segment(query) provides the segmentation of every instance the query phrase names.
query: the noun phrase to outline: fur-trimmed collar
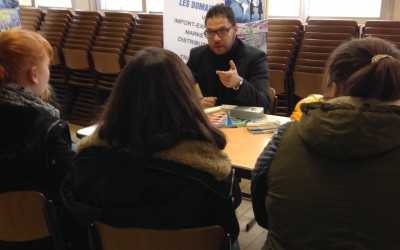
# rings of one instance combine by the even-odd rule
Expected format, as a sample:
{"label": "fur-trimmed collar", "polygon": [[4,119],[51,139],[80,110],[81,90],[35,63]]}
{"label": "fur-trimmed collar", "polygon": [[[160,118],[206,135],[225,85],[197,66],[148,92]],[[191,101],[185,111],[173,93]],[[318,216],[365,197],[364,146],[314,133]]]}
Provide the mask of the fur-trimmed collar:
{"label": "fur-trimmed collar", "polygon": [[[154,153],[151,157],[168,161],[172,161],[177,163],[186,165],[208,173],[218,180],[223,180],[227,178],[231,171],[231,163],[226,153],[225,153],[212,144],[208,142],[192,140],[182,142],[173,148]],[[104,147],[112,149],[112,146],[106,141],[100,138],[96,130],[93,134],[82,139],[77,146],[77,154],[85,148],[94,147]],[[124,149],[124,151],[133,154],[138,155],[142,154],[139,151],[131,149]]]}
{"label": "fur-trimmed collar", "polygon": [[0,90],[0,103],[11,105],[26,107],[33,107],[39,109],[45,110],[53,116],[60,119],[60,111],[50,104],[42,100],[36,96],[32,93],[26,90],[21,86],[17,84],[11,83],[6,83]]}

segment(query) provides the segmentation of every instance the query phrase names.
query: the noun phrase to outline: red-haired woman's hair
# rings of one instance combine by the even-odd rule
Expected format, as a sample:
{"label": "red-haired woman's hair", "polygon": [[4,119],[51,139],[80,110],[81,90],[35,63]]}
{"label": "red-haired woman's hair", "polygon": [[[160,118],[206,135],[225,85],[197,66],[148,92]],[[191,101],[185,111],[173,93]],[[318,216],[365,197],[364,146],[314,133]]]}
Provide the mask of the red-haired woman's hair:
{"label": "red-haired woman's hair", "polygon": [[0,32],[0,89],[3,83],[8,82],[12,82],[17,83],[18,76],[26,69],[32,66],[37,65],[47,56],[51,59],[53,55],[52,47],[45,38],[35,32],[23,30],[12,30]]}

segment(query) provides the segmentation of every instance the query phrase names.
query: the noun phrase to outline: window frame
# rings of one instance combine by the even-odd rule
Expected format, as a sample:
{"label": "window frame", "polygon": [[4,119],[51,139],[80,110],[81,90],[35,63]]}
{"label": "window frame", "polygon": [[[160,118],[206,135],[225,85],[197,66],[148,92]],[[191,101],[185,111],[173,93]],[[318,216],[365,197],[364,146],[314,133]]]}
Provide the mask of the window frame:
{"label": "window frame", "polygon": [[[96,10],[100,12],[115,11],[121,11],[121,10],[104,9],[101,8],[101,0],[95,0]],[[146,0],[141,0],[142,4],[142,10],[133,11],[123,10],[122,11],[126,11],[132,13],[136,13],[134,14],[146,12],[147,8]]]}
{"label": "window frame", "polygon": [[34,0],[30,0],[30,5],[23,5],[19,3],[19,6],[23,6],[30,7],[36,6],[34,4]]}
{"label": "window frame", "polygon": [[[70,0],[71,4],[71,7],[60,7],[54,6],[40,5],[36,6],[36,1],[34,0],[30,0],[31,4],[29,5],[18,4],[20,5],[18,6],[25,7],[37,7],[45,9],[50,8],[62,8],[71,9],[75,9],[75,1],[77,0]],[[90,1],[92,0],[87,0]]]}
{"label": "window frame", "polygon": [[[284,18],[299,19],[304,23],[305,23],[310,19],[349,19],[357,21],[359,23],[365,23],[366,20],[391,20],[393,17],[393,12],[391,11],[394,7],[395,0],[381,0],[381,10],[380,17],[377,18],[373,17],[337,17],[315,16],[309,16],[308,13],[309,0],[297,0],[300,1],[300,14],[298,17],[290,16],[273,16],[269,15],[268,18]],[[280,1],[278,0],[267,0],[270,1]]]}

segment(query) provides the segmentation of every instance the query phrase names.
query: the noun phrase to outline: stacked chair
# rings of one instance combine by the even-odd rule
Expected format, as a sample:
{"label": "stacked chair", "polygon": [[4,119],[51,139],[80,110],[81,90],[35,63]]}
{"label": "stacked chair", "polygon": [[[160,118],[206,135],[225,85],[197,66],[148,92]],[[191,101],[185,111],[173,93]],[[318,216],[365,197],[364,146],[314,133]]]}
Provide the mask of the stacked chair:
{"label": "stacked chair", "polygon": [[71,24],[65,37],[62,49],[63,57],[64,55],[66,73],[68,85],[74,96],[74,100],[69,119],[73,123],[85,126],[90,125],[101,107],[102,102],[96,90],[96,76],[93,71],[93,62],[90,53],[95,36],[101,19],[98,15],[90,13],[79,12],[72,17]]}
{"label": "stacked chair", "polygon": [[44,11],[38,8],[30,7],[21,7],[20,9],[21,25],[22,29],[34,31],[38,30],[45,15]]}
{"label": "stacked chair", "polygon": [[64,9],[49,9],[44,18],[37,32],[47,39],[51,45],[53,50],[53,57],[51,61],[50,72],[50,79],[49,81],[56,95],[58,103],[60,104],[60,110],[63,118],[68,118],[73,100],[73,95],[67,85],[65,68],[64,67],[64,61],[61,50],[63,45],[65,36],[70,26],[70,23],[72,19],[72,12]]}
{"label": "stacked chair", "polygon": [[322,89],[323,75],[325,70],[325,66],[328,60],[330,55],[335,48],[342,43],[351,39],[359,37],[359,30],[357,22],[353,20],[309,20],[308,24],[304,28],[304,34],[301,43],[293,74],[293,80],[294,96],[295,102],[302,98],[306,97],[310,94],[322,94]]}
{"label": "stacked chair", "polygon": [[294,19],[268,19],[267,48],[267,53],[269,72],[270,86],[275,89],[278,99],[276,114],[281,115],[288,116],[291,108],[291,74],[293,67],[293,63],[297,56],[299,42],[303,32],[303,26],[300,20]]}
{"label": "stacked chair", "polygon": [[91,52],[91,55],[93,59],[94,69],[97,79],[97,88],[103,92],[105,99],[111,91],[114,83],[121,70],[124,65],[124,55],[127,43],[131,33],[135,25],[135,18],[129,13],[120,13],[106,12],[99,26],[98,32],[95,37]]}
{"label": "stacked chair", "polygon": [[365,25],[362,30],[362,37],[369,37],[367,36],[378,37],[387,40],[393,43],[400,49],[400,21],[380,20],[369,20],[367,21],[366,21]]}
{"label": "stacked chair", "polygon": [[130,37],[125,56],[125,63],[129,62],[134,56],[137,52],[144,48],[149,47],[154,47],[163,48],[163,14],[153,14],[139,13],[136,21],[137,23]]}
{"label": "stacked chair", "polygon": [[[121,70],[136,52],[146,47],[163,47],[163,14],[139,14],[140,18],[135,17],[129,12],[105,12],[104,15],[95,11],[74,10],[74,13],[67,9],[53,8],[44,12],[39,8],[24,8],[23,14],[32,12],[40,23],[35,26],[35,30],[49,41],[53,48],[54,54],[51,64],[51,74],[50,82],[59,102],[63,117],[71,122],[84,126],[92,124],[112,89],[113,85]],[[43,13],[40,17],[37,13]],[[140,24],[136,30],[136,24]]]}

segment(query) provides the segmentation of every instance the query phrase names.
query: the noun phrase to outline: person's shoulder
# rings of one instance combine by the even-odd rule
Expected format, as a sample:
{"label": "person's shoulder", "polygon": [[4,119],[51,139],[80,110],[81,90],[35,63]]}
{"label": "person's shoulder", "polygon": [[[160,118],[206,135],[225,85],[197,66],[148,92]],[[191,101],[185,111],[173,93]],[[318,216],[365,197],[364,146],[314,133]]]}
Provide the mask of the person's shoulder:
{"label": "person's shoulder", "polygon": [[247,44],[245,44],[245,50],[249,53],[259,56],[266,56],[266,53],[258,48],[255,47]]}
{"label": "person's shoulder", "polygon": [[200,55],[205,53],[209,50],[209,46],[207,45],[200,45],[202,46],[195,47],[191,49],[190,54],[195,55]]}
{"label": "person's shoulder", "polygon": [[245,54],[248,54],[260,56],[266,56],[266,53],[260,49],[255,47],[248,44],[247,44],[239,39],[238,38],[239,42],[239,47],[243,50]]}

